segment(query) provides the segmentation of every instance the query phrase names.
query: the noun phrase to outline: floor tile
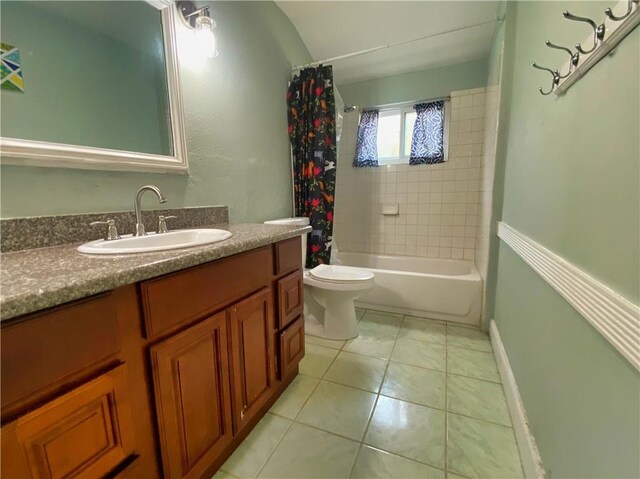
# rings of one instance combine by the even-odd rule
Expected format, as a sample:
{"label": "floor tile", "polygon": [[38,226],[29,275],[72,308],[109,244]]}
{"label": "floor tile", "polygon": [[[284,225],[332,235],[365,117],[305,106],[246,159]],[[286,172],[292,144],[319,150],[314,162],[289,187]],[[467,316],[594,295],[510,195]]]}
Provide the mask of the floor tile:
{"label": "floor tile", "polygon": [[312,377],[299,374],[286,389],[269,411],[273,413],[290,419],[294,419],[300,411],[320,380]]}
{"label": "floor tile", "polygon": [[378,392],[384,376],[387,363],[386,360],[368,357],[343,351],[336,358],[325,375],[324,379],[346,385],[368,390],[374,392]]}
{"label": "floor tile", "polygon": [[500,379],[496,364],[492,353],[478,351],[451,347],[447,349],[447,371],[451,373],[500,383]]}
{"label": "floor tile", "polygon": [[375,394],[337,384],[321,381],[297,417],[296,421],[356,440],[361,441],[376,400]]}
{"label": "floor tile", "polygon": [[361,334],[364,333],[372,334],[380,336],[395,338],[399,332],[402,321],[402,315],[391,313],[380,312],[367,310],[358,324],[358,330]]}
{"label": "floor tile", "polygon": [[258,477],[283,479],[288,478],[326,478],[333,479],[348,478],[352,466],[358,450],[358,443],[329,433],[300,424],[294,423],[286,434],[261,472]]}
{"label": "floor tile", "polygon": [[407,316],[405,316],[398,337],[441,344],[446,344],[446,327],[445,323],[438,321]]}
{"label": "floor tile", "polygon": [[435,466],[444,468],[445,413],[438,410],[386,397],[380,395],[364,442],[369,445]]}
{"label": "floor tile", "polygon": [[220,470],[211,478],[214,479],[236,479],[236,476],[234,476],[227,472],[222,470]]}
{"label": "floor tile", "polygon": [[392,362],[389,365],[380,393],[389,396],[399,399],[441,409],[445,409],[445,373],[403,364]]}
{"label": "floor tile", "polygon": [[513,430],[509,428],[492,424],[479,420],[448,413],[447,469],[453,472],[471,478],[506,478],[511,479],[523,477],[521,465]]}
{"label": "floor tile", "polygon": [[358,454],[354,468],[351,477],[353,479],[381,479],[385,478],[406,479],[445,479],[444,471],[427,466],[421,463],[363,445]]}
{"label": "floor tile", "polygon": [[254,478],[270,456],[289,427],[292,422],[272,414],[267,414],[262,419],[229,458],[222,467],[224,471],[241,478]]}
{"label": "floor tile", "polygon": [[299,368],[300,373],[310,376],[321,378],[327,370],[334,359],[338,355],[338,350],[310,344],[306,344],[305,356],[300,363]]}
{"label": "floor tile", "polygon": [[310,335],[305,335],[306,344],[311,344],[326,347],[333,349],[341,349],[344,345],[346,341],[332,340]]}
{"label": "floor tile", "polygon": [[476,328],[462,326],[448,325],[447,328],[447,342],[448,346],[470,349],[488,352],[492,352],[490,340],[488,335]]}
{"label": "floor tile", "polygon": [[366,311],[364,308],[357,308],[356,306],[355,311],[357,320],[360,320]]}
{"label": "floor tile", "polygon": [[501,384],[499,384],[453,375],[449,375],[447,382],[447,409],[452,412],[500,424],[511,427],[511,419],[509,414],[503,389]]}
{"label": "floor tile", "polygon": [[398,339],[395,345],[391,358],[392,361],[444,371],[446,370],[446,350],[444,345],[430,343],[408,339]]}
{"label": "floor tile", "polygon": [[361,332],[358,337],[348,341],[343,348],[343,351],[345,351],[383,359],[389,359],[391,355],[395,342],[395,338],[389,337],[384,337],[377,335]]}

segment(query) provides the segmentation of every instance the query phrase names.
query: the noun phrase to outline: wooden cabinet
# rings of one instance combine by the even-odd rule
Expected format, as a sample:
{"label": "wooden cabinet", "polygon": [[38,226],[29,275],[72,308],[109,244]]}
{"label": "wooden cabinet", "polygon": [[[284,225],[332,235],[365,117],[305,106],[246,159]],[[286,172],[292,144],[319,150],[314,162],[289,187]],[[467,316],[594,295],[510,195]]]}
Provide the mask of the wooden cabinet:
{"label": "wooden cabinet", "polygon": [[60,478],[101,477],[115,468],[135,451],[135,441],[124,364],[3,427],[1,431],[2,451],[2,477],[11,478],[55,479]]}
{"label": "wooden cabinet", "polygon": [[275,265],[276,275],[280,276],[285,273],[296,270],[303,269],[304,265],[301,264],[302,258],[301,245],[301,241],[300,237],[296,237],[274,244],[275,254]]}
{"label": "wooden cabinet", "polygon": [[145,329],[149,338],[155,338],[172,331],[185,324],[189,324],[225,307],[240,298],[263,287],[269,283],[272,269],[272,252],[270,247],[264,247],[255,250],[143,282],[140,285],[141,294],[144,311]]}
{"label": "wooden cabinet", "polygon": [[231,350],[232,378],[234,402],[234,422],[236,431],[240,430],[260,409],[270,397],[274,385],[273,366],[275,359],[273,340],[274,323],[272,310],[271,293],[270,289],[264,289],[228,309],[228,314],[231,337]]}
{"label": "wooden cabinet", "polygon": [[280,333],[280,356],[282,377],[286,378],[296,371],[298,364],[303,357],[305,352],[304,327],[304,321],[302,317],[298,317],[286,330]]}
{"label": "wooden cabinet", "polygon": [[64,479],[109,477],[154,479],[162,476],[173,479],[211,477],[260,420],[297,373],[298,364],[304,355],[303,284],[300,260],[300,238],[295,238],[153,279],[2,323],[2,389],[1,470],[3,479]]}
{"label": "wooden cabinet", "polygon": [[303,310],[303,278],[302,271],[297,271],[278,281],[277,287],[278,291],[278,312],[279,328],[284,328],[292,321],[302,314]]}
{"label": "wooden cabinet", "polygon": [[45,313],[31,315],[23,320],[3,327],[1,336],[1,362],[12,367],[3,367],[1,377],[1,400],[4,420],[6,411],[35,392],[54,388],[64,378],[116,355],[120,349],[113,295],[108,293],[49,310]]}
{"label": "wooden cabinet", "polygon": [[151,352],[160,440],[165,478],[200,477],[214,459],[228,446],[232,439],[231,402],[229,379],[226,318],[224,312],[215,315],[180,333],[152,347]]}

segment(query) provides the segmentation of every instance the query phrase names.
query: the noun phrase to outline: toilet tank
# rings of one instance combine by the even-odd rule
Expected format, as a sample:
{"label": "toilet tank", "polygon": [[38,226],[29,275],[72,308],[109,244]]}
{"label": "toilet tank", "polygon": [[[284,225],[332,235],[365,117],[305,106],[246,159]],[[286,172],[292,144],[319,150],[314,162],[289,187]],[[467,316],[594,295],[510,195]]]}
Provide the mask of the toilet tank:
{"label": "toilet tank", "polygon": [[[292,218],[287,218],[265,221],[264,224],[279,225],[302,226],[306,226],[310,224],[309,218],[305,217],[290,217]],[[302,242],[302,267],[304,268],[306,264],[307,238],[307,234],[301,236]]]}

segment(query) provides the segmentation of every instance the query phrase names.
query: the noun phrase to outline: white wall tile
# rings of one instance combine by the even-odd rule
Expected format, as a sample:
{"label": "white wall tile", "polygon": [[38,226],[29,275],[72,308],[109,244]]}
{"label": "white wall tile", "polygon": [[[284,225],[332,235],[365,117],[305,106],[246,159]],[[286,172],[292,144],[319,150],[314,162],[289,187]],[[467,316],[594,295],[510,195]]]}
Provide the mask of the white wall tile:
{"label": "white wall tile", "polygon": [[[340,250],[356,252],[474,260],[478,244],[489,243],[476,236],[489,233],[481,223],[487,210],[483,203],[491,198],[486,192],[486,139],[493,131],[485,114],[485,109],[490,109],[490,95],[482,88],[452,93],[449,133],[449,155],[447,163],[434,165],[392,165],[375,168],[352,168],[352,160],[355,153],[358,112],[344,114],[343,130],[338,152],[334,239]],[[383,203],[399,203],[399,216],[383,216],[381,212]]]}

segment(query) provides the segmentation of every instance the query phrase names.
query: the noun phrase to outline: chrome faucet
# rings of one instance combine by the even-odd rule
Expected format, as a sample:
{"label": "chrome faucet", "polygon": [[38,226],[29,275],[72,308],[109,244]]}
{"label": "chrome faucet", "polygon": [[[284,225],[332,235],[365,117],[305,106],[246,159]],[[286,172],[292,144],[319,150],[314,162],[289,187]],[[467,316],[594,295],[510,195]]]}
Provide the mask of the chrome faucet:
{"label": "chrome faucet", "polygon": [[134,236],[144,236],[147,234],[142,220],[141,213],[141,199],[145,191],[150,191],[154,192],[157,196],[160,203],[165,203],[166,199],[159,189],[159,188],[153,185],[147,185],[142,187],[137,191],[134,202],[134,206],[136,218],[136,222]]}

